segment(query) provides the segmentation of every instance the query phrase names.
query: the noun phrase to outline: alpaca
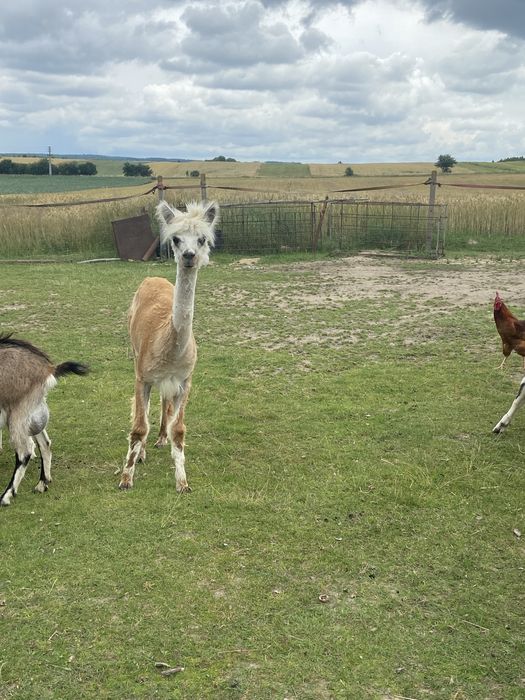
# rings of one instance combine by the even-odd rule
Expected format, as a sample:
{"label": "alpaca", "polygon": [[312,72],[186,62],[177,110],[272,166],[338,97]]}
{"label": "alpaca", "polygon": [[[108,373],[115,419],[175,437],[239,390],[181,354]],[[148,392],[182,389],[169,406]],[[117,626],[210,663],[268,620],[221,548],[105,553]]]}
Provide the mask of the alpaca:
{"label": "alpaca", "polygon": [[504,431],[510,424],[514,415],[519,409],[525,400],[525,376],[521,381],[516,398],[514,400],[510,408],[504,416],[500,420],[493,429],[494,433],[498,434]]}
{"label": "alpaca", "polygon": [[186,212],[179,211],[161,200],[156,211],[160,223],[162,242],[170,241],[177,266],[175,286],[162,277],[145,278],[136,292],[130,308],[128,322],[135,367],[135,392],[133,401],[132,424],[126,461],[119,484],[119,489],[131,489],[136,463],[145,460],[145,447],[149,429],[148,415],[151,389],[156,385],[161,395],[161,417],[159,435],[155,446],[160,447],[170,441],[175,470],[176,490],[181,493],[190,491],[185,470],[184,439],[185,435],[184,412],[190,391],[192,375],[196,361],[196,345],[192,330],[196,282],[199,268],[208,263],[210,247],[214,245],[214,229],[219,217],[217,203],[189,203]]}
{"label": "alpaca", "polygon": [[14,338],[9,334],[0,336],[0,448],[1,446],[1,429],[5,424],[9,431],[11,442],[15,450],[15,468],[10,483],[0,498],[0,506],[8,506],[17,492],[26,470],[29,459],[34,455],[35,440],[41,456],[40,478],[34,490],[40,493],[46,491],[51,480],[51,442],[46,430],[49,414],[46,398],[48,391],[55,386],[59,377],[72,373],[79,375],[87,374],[88,369],[85,365],[70,361],[55,366],[44,352],[26,341]]}

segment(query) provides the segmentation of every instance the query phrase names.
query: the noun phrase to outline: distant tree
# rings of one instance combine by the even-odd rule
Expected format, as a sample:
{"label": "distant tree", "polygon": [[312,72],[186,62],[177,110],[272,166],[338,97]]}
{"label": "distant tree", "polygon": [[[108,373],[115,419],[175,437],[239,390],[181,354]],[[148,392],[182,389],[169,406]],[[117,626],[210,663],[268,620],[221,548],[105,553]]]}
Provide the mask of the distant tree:
{"label": "distant tree", "polygon": [[198,177],[200,176],[200,172],[197,170],[193,170],[190,172],[190,176],[193,177]]}
{"label": "distant tree", "polygon": [[236,159],[229,157],[225,157],[224,155],[220,155],[211,159],[211,162],[237,162]]}
{"label": "distant tree", "polygon": [[91,162],[85,162],[78,165],[78,170],[80,175],[86,175],[91,176],[97,174],[97,169],[95,164]]}
{"label": "distant tree", "polygon": [[79,167],[77,162],[73,161],[66,161],[61,163],[56,166],[56,170],[57,174],[62,175],[79,175]]}
{"label": "distant tree", "polygon": [[149,165],[142,163],[134,163],[126,162],[123,166],[123,174],[126,176],[142,176],[144,177],[151,176],[153,173]]}
{"label": "distant tree", "polygon": [[47,158],[42,158],[28,165],[28,170],[29,174],[36,175],[47,175],[49,172],[49,162]]}
{"label": "distant tree", "polygon": [[434,165],[442,170],[443,173],[451,172],[452,168],[457,164],[457,160],[448,154],[440,155]]}
{"label": "distant tree", "polygon": [[3,159],[1,160],[0,161],[0,174],[14,174],[15,170],[15,165],[11,159]]}
{"label": "distant tree", "polygon": [[345,170],[345,176],[352,176],[354,175],[354,171],[353,171],[352,167],[348,166]]}

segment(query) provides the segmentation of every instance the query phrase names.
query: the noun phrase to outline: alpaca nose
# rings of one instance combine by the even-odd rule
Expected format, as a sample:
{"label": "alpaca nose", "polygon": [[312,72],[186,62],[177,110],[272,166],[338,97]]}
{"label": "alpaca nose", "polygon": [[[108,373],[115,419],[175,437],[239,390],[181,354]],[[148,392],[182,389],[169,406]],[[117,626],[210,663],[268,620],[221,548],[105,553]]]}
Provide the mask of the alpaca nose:
{"label": "alpaca nose", "polygon": [[185,260],[189,262],[193,260],[195,257],[195,252],[191,250],[186,250],[182,255],[182,256]]}

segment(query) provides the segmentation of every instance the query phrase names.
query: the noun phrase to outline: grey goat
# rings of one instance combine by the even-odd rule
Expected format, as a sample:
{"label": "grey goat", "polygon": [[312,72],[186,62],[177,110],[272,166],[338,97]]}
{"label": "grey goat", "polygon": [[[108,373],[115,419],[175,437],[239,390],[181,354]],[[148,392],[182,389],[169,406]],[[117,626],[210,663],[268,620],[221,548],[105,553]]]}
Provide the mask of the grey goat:
{"label": "grey goat", "polygon": [[49,414],[46,398],[48,391],[55,386],[59,377],[69,374],[85,375],[88,371],[87,366],[71,360],[55,366],[43,351],[24,340],[13,338],[11,334],[0,335],[0,448],[2,427],[7,426],[15,453],[15,468],[10,482],[0,498],[0,506],[8,506],[17,492],[26,470],[29,460],[34,454],[34,442],[38,446],[41,460],[40,477],[34,491],[40,493],[46,491],[51,480],[51,442],[46,430]]}

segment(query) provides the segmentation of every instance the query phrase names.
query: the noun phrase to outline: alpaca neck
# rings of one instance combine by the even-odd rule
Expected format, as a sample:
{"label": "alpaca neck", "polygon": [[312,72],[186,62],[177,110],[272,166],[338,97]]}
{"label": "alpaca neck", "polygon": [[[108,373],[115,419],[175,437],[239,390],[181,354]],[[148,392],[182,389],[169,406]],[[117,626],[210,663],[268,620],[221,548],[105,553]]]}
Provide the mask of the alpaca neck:
{"label": "alpaca neck", "polygon": [[179,349],[183,352],[193,336],[192,328],[193,322],[195,292],[197,276],[197,267],[185,268],[181,262],[177,269],[177,274],[173,297],[172,318],[173,327],[176,333],[177,338],[176,342]]}

